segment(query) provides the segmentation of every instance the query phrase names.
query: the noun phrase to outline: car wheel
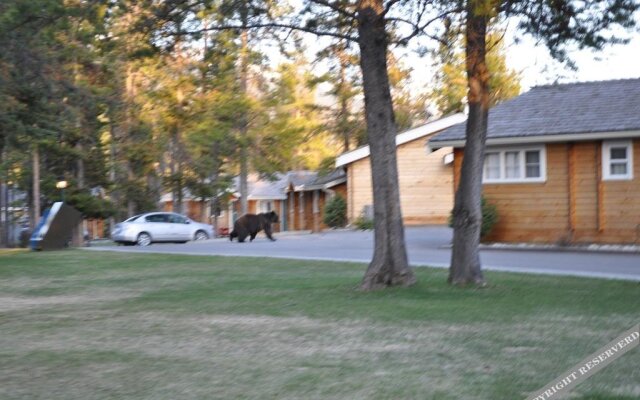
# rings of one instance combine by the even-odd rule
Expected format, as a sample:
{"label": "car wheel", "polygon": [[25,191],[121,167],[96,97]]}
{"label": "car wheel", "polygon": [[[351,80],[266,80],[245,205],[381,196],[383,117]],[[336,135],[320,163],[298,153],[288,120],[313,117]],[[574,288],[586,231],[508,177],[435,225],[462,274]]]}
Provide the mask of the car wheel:
{"label": "car wheel", "polygon": [[197,231],[194,237],[194,240],[197,241],[205,240],[209,239],[209,237],[207,233],[203,231]]}
{"label": "car wheel", "polygon": [[147,233],[143,232],[138,235],[136,243],[140,246],[147,246],[151,244],[151,236]]}

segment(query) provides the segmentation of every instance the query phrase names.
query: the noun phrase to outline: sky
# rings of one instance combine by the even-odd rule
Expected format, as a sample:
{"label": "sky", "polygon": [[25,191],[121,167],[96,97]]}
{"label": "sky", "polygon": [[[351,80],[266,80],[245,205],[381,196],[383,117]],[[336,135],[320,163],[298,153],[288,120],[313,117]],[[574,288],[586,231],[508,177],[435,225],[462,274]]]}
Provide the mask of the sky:
{"label": "sky", "polygon": [[570,52],[571,57],[579,68],[576,72],[562,67],[552,60],[547,51],[542,45],[536,46],[532,39],[526,39],[518,44],[510,43],[507,47],[507,61],[510,66],[522,74],[522,85],[523,91],[537,85],[550,84],[556,81],[562,83],[635,78],[640,78],[640,31],[636,30],[632,35],[632,39],[627,45],[620,45],[608,46],[601,51],[595,52],[588,50]]}
{"label": "sky", "polygon": [[[626,44],[608,45],[602,51],[582,50],[569,51],[569,55],[577,67],[575,71],[565,67],[551,58],[544,44],[536,44],[534,40],[517,32],[513,26],[508,26],[504,39],[505,40],[506,60],[509,67],[519,72],[521,76],[521,92],[525,92],[534,86],[561,83],[584,82],[619,79],[640,78],[640,19],[638,19],[636,29],[630,32],[616,31],[618,36],[630,38],[630,42]],[[429,92],[434,71],[433,62],[428,56],[420,57],[413,51],[407,49],[399,54],[395,51],[405,66],[409,66],[413,69],[411,85],[416,88],[415,93]],[[309,34],[306,38],[310,56],[325,45],[327,39],[319,39]],[[332,101],[320,94],[322,103]],[[317,67],[320,73],[323,69],[322,62]],[[520,38],[516,44],[515,37]]]}
{"label": "sky", "polygon": [[[523,93],[534,86],[558,83],[582,82],[621,79],[640,78],[640,15],[637,21],[637,27],[631,31],[626,31],[619,29],[612,31],[618,36],[632,39],[627,44],[609,45],[600,51],[584,50],[580,51],[576,49],[568,52],[578,69],[574,70],[564,67],[558,62],[552,59],[544,45],[535,43],[534,39],[517,31],[514,24],[508,24],[504,39],[507,65],[521,74],[521,89]],[[414,72],[412,76],[414,83],[417,87],[428,87],[433,73],[432,62],[427,58],[421,58],[410,52],[406,52],[403,57],[404,64],[414,67]],[[517,43],[515,37],[519,39]]]}

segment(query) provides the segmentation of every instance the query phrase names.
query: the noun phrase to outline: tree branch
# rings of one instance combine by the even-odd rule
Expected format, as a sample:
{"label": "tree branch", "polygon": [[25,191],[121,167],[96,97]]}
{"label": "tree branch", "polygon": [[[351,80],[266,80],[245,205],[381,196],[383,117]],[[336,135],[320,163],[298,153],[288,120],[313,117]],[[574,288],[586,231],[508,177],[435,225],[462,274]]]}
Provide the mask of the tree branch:
{"label": "tree branch", "polygon": [[341,33],[319,30],[302,26],[280,23],[257,23],[255,24],[249,24],[243,27],[242,25],[220,25],[194,30],[176,32],[176,35],[190,35],[199,34],[210,31],[234,30],[268,28],[277,28],[295,30],[313,34],[319,36],[327,36],[350,41],[357,41],[359,37]]}
{"label": "tree branch", "polygon": [[[308,0],[310,1],[315,4],[316,4],[328,7],[334,11],[339,13],[346,17],[353,19],[354,19],[358,18],[355,12],[350,12],[345,9],[340,7],[337,3],[339,2],[335,1],[332,3],[328,1],[324,0]],[[393,0],[396,1],[400,1],[398,0]]]}
{"label": "tree branch", "polygon": [[[431,35],[425,33],[424,30],[433,23],[437,21],[442,19],[450,14],[453,14],[462,12],[462,9],[455,8],[444,12],[428,20],[424,24],[420,24],[405,19],[396,17],[387,19],[388,21],[392,21],[404,23],[409,25],[414,29],[410,34],[399,39],[396,43],[402,44],[406,43],[415,37],[421,34],[425,34],[429,38],[435,39],[435,37]],[[444,42],[440,39],[436,39],[442,43]]]}
{"label": "tree branch", "polygon": [[403,0],[389,0],[385,6],[384,13],[383,11],[383,16],[386,16],[388,12],[390,12],[391,9],[394,5]]}

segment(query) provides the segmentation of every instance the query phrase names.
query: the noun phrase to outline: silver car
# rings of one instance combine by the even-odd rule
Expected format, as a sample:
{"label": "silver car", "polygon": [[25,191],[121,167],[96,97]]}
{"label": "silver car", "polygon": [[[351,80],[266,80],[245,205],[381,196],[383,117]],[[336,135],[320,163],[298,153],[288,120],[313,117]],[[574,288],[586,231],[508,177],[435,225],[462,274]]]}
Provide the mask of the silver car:
{"label": "silver car", "polygon": [[186,242],[192,240],[204,240],[213,237],[213,229],[211,225],[204,224],[193,221],[186,217],[178,214],[165,212],[154,212],[134,216],[121,223],[117,224],[111,234],[112,240],[117,243],[128,244],[137,244],[140,246],[146,246],[154,242]]}

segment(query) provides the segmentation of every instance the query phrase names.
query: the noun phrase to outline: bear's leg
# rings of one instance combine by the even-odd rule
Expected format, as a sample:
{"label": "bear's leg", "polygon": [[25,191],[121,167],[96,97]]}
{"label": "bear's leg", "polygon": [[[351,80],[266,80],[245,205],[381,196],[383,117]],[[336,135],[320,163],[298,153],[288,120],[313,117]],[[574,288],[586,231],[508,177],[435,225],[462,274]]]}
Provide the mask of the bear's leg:
{"label": "bear's leg", "polygon": [[238,236],[235,230],[233,230],[229,235],[229,240],[232,241],[233,241],[233,238]]}
{"label": "bear's leg", "polygon": [[266,225],[264,229],[266,236],[272,241],[276,241],[276,239],[272,237],[271,227],[270,225]]}
{"label": "bear's leg", "polygon": [[258,232],[257,231],[253,233],[251,233],[250,237],[250,241],[253,241],[255,238]]}
{"label": "bear's leg", "polygon": [[247,234],[243,232],[238,235],[238,241],[241,243],[243,243],[245,240],[247,236]]}

